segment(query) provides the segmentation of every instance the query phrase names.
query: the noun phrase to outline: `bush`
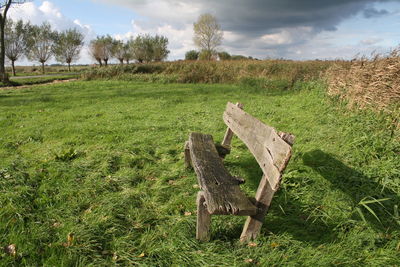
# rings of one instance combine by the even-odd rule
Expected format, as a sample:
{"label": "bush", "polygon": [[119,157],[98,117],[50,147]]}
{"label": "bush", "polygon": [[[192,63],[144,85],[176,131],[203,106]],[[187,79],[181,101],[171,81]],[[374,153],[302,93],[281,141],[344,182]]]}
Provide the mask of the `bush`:
{"label": "bush", "polygon": [[213,58],[213,54],[212,51],[202,50],[199,55],[199,59],[202,60],[210,60]]}
{"label": "bush", "polygon": [[186,52],[185,56],[185,60],[197,60],[199,57],[199,52],[195,50],[191,50],[187,52]]}
{"label": "bush", "polygon": [[217,54],[219,55],[218,56],[220,60],[229,60],[231,59],[231,55],[229,53],[225,52],[221,52]]}
{"label": "bush", "polygon": [[[288,87],[292,86],[298,81],[305,81],[319,78],[321,73],[333,64],[332,61],[306,61],[302,62],[279,60],[274,60],[256,61],[247,60],[243,61],[188,61],[166,62],[143,64],[135,64],[119,66],[110,66],[107,68],[93,68],[83,73],[82,77],[86,79],[119,79],[122,75],[126,80],[126,76],[143,74],[162,75],[162,79],[176,82],[187,83],[241,83],[244,78],[249,78],[265,80],[284,80],[288,82]],[[174,76],[170,79],[166,79],[165,76]]]}

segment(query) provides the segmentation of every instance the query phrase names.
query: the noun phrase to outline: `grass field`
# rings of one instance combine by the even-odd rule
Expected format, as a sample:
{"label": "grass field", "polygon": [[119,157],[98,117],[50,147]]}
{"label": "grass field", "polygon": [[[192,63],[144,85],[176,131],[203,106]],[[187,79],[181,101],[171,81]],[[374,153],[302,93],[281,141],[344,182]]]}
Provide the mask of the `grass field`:
{"label": "grass field", "polygon": [[[292,91],[279,90],[279,84],[271,91],[250,86],[222,85],[137,83],[117,81],[90,81],[37,86],[26,89],[0,91],[0,247],[16,244],[16,255],[0,249],[0,266],[110,266],[117,265],[172,266],[400,266],[400,219],[399,214],[400,190],[399,131],[391,125],[393,118],[366,111],[350,111],[333,99],[327,99],[323,84],[317,81],[298,83]],[[245,217],[213,217],[211,243],[200,243],[195,240],[196,205],[195,200],[198,189],[194,172],[183,169],[183,145],[190,132],[197,131],[213,134],[216,141],[221,141],[226,128],[221,117],[227,101],[244,103],[245,110],[281,131],[291,132],[297,136],[293,157],[285,173],[281,189],[275,197],[260,236],[253,244],[241,245],[238,241]],[[257,164],[243,144],[234,138],[232,154],[227,157],[226,165],[233,174],[247,179],[243,188],[250,196],[254,194],[262,174]]]}

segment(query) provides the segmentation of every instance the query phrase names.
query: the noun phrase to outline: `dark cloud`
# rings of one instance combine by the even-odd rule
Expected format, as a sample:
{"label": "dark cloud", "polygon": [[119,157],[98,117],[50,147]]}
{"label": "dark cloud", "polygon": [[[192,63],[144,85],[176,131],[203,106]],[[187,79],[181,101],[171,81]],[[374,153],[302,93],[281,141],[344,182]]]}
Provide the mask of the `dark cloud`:
{"label": "dark cloud", "polygon": [[389,13],[386,9],[378,10],[374,8],[370,7],[372,8],[366,8],[363,12],[363,16],[366,18],[380,17],[381,16],[388,15]]}
{"label": "dark cloud", "polygon": [[320,31],[324,30],[333,31],[340,22],[352,16],[362,12],[367,17],[382,16],[389,13],[385,10],[377,10],[372,6],[376,3],[389,2],[395,0],[202,0],[198,1],[186,0],[161,0],[157,1],[151,0],[93,0],[117,4],[122,4],[130,7],[141,15],[158,19],[176,26],[180,24],[191,23],[195,21],[200,13],[208,12],[214,14],[222,24],[224,30],[254,34],[270,32],[276,29],[292,27],[312,27],[316,31]]}
{"label": "dark cloud", "polygon": [[[292,55],[299,52],[298,47],[307,46],[317,34],[326,31],[335,31],[340,23],[360,13],[365,18],[381,17],[391,14],[385,9],[377,9],[375,4],[387,2],[399,2],[399,0],[201,0],[197,1],[187,0],[112,0],[113,4],[122,4],[130,7],[138,14],[146,18],[171,25],[175,28],[186,27],[195,21],[200,14],[208,12],[216,16],[221,25],[223,30],[231,34],[224,36],[223,46],[228,50],[239,51],[248,51],[253,54],[260,54],[264,51],[275,52],[279,56]],[[111,0],[96,0],[101,1],[111,2]]]}
{"label": "dark cloud", "polygon": [[204,5],[204,9],[208,12],[215,13],[222,25],[224,29],[253,35],[257,35],[272,32],[276,29],[298,27],[310,27],[317,32],[324,30],[331,31],[336,30],[336,26],[342,21],[360,12],[364,12],[364,16],[369,17],[388,14],[386,10],[377,10],[371,7],[372,4],[379,1],[367,0],[267,0],[225,0],[219,1],[209,1]]}

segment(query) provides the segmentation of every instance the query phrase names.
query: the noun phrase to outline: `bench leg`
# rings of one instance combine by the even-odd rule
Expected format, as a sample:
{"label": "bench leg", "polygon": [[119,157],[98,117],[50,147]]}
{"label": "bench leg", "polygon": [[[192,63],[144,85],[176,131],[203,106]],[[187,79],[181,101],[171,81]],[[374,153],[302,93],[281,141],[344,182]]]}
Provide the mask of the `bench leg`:
{"label": "bench leg", "polygon": [[189,169],[190,168],[192,168],[191,158],[189,146],[189,141],[186,141],[184,147],[184,153],[185,163],[185,167]]}
{"label": "bench leg", "polygon": [[276,190],[273,190],[269,184],[265,176],[261,179],[259,187],[257,191],[255,201],[256,199],[256,204],[258,211],[256,215],[248,217],[245,223],[240,239],[241,242],[247,242],[251,240],[256,238],[260,232],[262,225],[264,221],[264,218],[270,206],[273,197]]}
{"label": "bench leg", "polygon": [[208,211],[205,205],[204,206],[205,202],[204,192],[200,191],[197,196],[197,222],[196,235],[196,239],[200,240],[201,241],[209,241],[210,239],[210,232],[211,216]]}
{"label": "bench leg", "polygon": [[189,143],[190,142],[186,141],[184,147],[184,151],[185,163],[185,167],[189,169],[190,168],[192,167],[191,160],[189,145]]}

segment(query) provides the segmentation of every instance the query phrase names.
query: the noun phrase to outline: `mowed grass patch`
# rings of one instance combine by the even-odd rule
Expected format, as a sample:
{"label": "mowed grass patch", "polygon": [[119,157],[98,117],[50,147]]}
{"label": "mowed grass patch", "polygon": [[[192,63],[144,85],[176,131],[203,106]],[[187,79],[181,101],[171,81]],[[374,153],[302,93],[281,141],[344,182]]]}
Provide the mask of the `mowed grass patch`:
{"label": "mowed grass patch", "polygon": [[[5,250],[0,251],[1,265],[88,266],[136,265],[159,266],[192,266],[301,265],[312,266],[399,265],[400,221],[398,208],[400,196],[399,134],[386,116],[367,112],[355,113],[325,98],[323,85],[318,82],[298,83],[295,91],[280,91],[228,85],[159,84],[113,81],[91,81],[38,86],[29,89],[0,91],[0,247],[15,244],[16,253],[14,257]],[[281,188],[274,199],[260,236],[251,247],[238,242],[245,217],[213,216],[212,239],[208,244],[195,241],[196,209],[195,200],[198,189],[194,172],[183,168],[183,145],[191,131],[213,134],[215,141],[221,141],[226,128],[221,118],[227,101],[242,102],[249,113],[280,130],[293,133],[297,136],[293,157],[286,171]],[[247,181],[243,188],[249,195],[254,195],[262,174],[256,162],[241,141],[234,138],[232,155],[227,156],[225,165],[235,175],[244,177]]]}

